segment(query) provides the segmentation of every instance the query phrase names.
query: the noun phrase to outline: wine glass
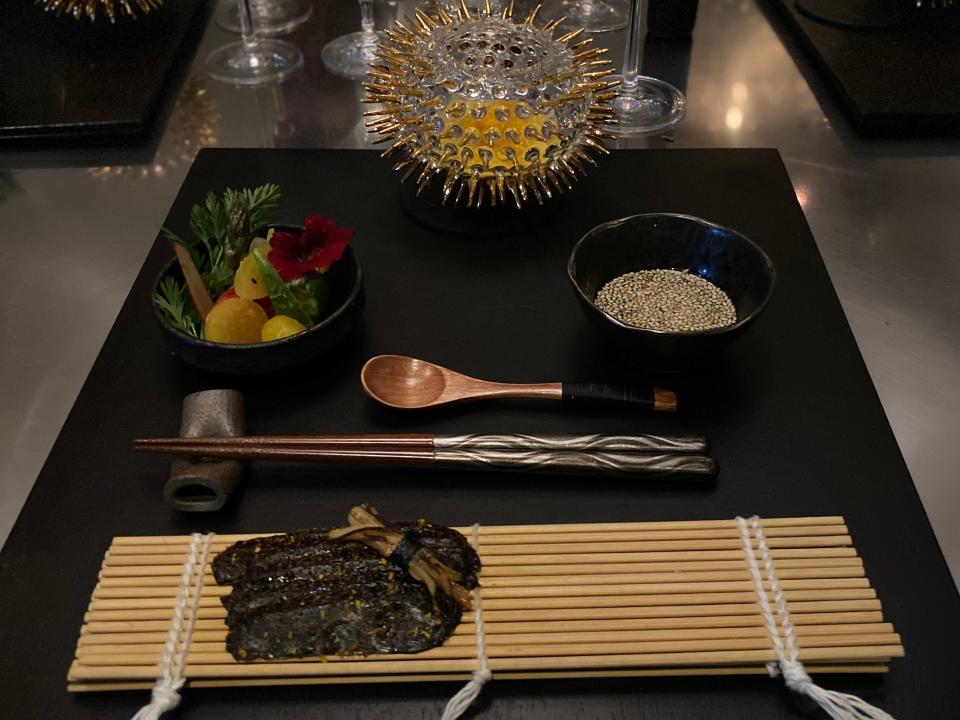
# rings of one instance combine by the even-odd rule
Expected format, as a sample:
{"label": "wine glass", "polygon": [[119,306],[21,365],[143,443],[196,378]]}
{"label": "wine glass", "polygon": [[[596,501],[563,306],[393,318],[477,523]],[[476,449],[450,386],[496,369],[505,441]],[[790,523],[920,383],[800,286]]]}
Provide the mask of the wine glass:
{"label": "wine glass", "polygon": [[237,0],[241,29],[241,41],[224,45],[211,52],[206,61],[207,71],[214,79],[237,85],[252,85],[279,80],[289,75],[303,64],[303,57],[299,49],[289,43],[279,40],[263,38],[256,26],[250,0]]}
{"label": "wine glass", "polygon": [[[288,33],[303,24],[312,16],[313,6],[310,0],[251,0],[251,9],[254,22],[262,36],[274,36]],[[216,24],[229,32],[240,33],[242,29],[238,5],[232,0],[224,0],[218,4],[216,12]]]}
{"label": "wine glass", "polygon": [[626,26],[628,21],[627,7],[623,0],[546,0],[543,4],[543,17],[565,17],[571,27],[583,28],[587,32],[596,33],[617,30]]}
{"label": "wine glass", "polygon": [[351,33],[338,37],[326,44],[322,50],[323,63],[330,73],[353,79],[361,79],[365,77],[375,56],[380,35],[375,31],[373,0],[359,0],[361,15],[361,31]]}
{"label": "wine glass", "polygon": [[[457,11],[461,6],[460,0],[446,0],[445,5],[448,13],[455,17]],[[475,12],[479,9],[484,8],[485,4],[484,0],[466,0],[466,5],[469,10]],[[491,14],[495,16],[500,14],[502,10],[502,4],[501,0],[489,0],[489,4],[491,9]]]}
{"label": "wine glass", "polygon": [[631,21],[628,28],[623,68],[621,76],[610,76],[610,81],[619,80],[620,84],[612,105],[618,123],[604,128],[608,132],[619,135],[643,135],[663,132],[673,127],[682,120],[686,112],[686,101],[684,95],[676,88],[666,82],[639,74],[639,66],[645,32],[647,0],[630,0]]}

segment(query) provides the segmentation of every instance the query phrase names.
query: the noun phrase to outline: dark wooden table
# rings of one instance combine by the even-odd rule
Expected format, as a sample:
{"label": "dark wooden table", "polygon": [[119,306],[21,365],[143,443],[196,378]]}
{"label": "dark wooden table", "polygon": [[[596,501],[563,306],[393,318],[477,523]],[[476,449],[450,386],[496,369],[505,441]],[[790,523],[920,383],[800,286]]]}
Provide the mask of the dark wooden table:
{"label": "dark wooden table", "polygon": [[[953,654],[960,641],[960,602],[777,152],[768,150],[618,152],[575,189],[552,220],[521,237],[453,238],[416,226],[399,206],[397,179],[376,153],[353,151],[212,151],[201,152],[166,223],[185,232],[188,207],[209,190],[276,181],[286,190],[279,221],[298,222],[309,212],[323,212],[356,229],[355,248],[367,275],[368,298],[363,331],[334,355],[292,374],[243,380],[217,378],[188,368],[166,352],[149,308],[149,284],[171,251],[162,242],[153,248],[0,557],[0,716],[12,718],[127,718],[149,698],[146,692],[70,696],[64,678],[103,553],[114,535],[267,531],[340,523],[350,505],[369,500],[392,518],[425,517],[446,524],[722,518],[738,515],[844,515],[889,619],[902,634],[907,654],[885,677],[823,677],[824,686],[856,693],[899,718],[950,718],[960,704]],[[618,409],[593,409],[573,414],[549,404],[510,401],[406,415],[375,406],[361,391],[357,374],[364,359],[378,353],[413,354],[484,377],[518,381],[545,379],[640,380],[644,376],[592,336],[564,276],[566,256],[582,233],[601,221],[643,211],[686,212],[735,228],[765,247],[778,269],[778,285],[770,305],[747,335],[701,373],[671,379],[681,392],[684,410],[671,418]],[[227,386],[245,391],[250,432],[705,432],[722,469],[716,486],[686,487],[559,478],[403,470],[267,465],[252,468],[244,494],[229,508],[215,515],[179,515],[162,504],[160,492],[169,466],[162,458],[132,454],[133,437],[176,434],[182,396],[197,389]],[[486,688],[475,717],[565,720],[607,717],[785,718],[826,717],[774,680],[759,677],[497,683]],[[436,718],[456,685],[408,685],[190,690],[172,718]]]}

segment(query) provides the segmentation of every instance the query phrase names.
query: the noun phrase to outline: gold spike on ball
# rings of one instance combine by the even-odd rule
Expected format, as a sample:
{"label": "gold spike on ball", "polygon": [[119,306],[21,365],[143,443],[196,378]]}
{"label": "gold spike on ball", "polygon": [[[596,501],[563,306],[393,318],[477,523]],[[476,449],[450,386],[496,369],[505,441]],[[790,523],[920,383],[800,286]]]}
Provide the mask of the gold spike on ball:
{"label": "gold spike on ball", "polygon": [[45,11],[72,17],[76,20],[87,19],[92,23],[102,16],[106,18],[110,23],[114,23],[120,17],[136,18],[138,14],[145,15],[162,6],[164,0],[35,0],[35,4],[41,5]]}
{"label": "gold spike on ball", "polygon": [[396,158],[395,169],[418,184],[418,193],[441,175],[443,202],[470,206],[539,203],[570,187],[577,176],[584,173],[584,163],[595,164],[589,152],[605,153],[602,127],[614,121],[610,104],[616,83],[606,79],[612,72],[603,49],[590,47],[592,40],[581,38],[581,30],[556,36],[562,18],[542,25],[536,18],[539,6],[524,19],[515,22],[512,3],[499,15],[493,15],[488,4],[472,13],[463,0],[454,15],[438,5],[435,11],[415,10],[415,18],[397,22],[386,36],[368,73],[365,102],[380,106],[366,113],[368,131],[381,135],[377,142],[392,142],[384,154]]}

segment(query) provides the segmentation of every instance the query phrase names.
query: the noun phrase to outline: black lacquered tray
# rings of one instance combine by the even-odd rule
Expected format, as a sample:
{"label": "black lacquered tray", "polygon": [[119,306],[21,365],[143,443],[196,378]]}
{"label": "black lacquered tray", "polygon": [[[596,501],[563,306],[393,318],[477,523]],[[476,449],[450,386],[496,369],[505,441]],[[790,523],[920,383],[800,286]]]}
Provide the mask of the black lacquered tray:
{"label": "black lacquered tray", "polygon": [[[946,717],[960,704],[952,654],[960,639],[960,601],[780,159],[775,150],[617,151],[573,191],[546,224],[519,234],[476,238],[449,235],[415,224],[400,203],[398,178],[375,151],[206,150],[197,157],[166,223],[184,233],[189,206],[209,190],[277,181],[287,192],[277,221],[300,222],[309,212],[322,212],[355,229],[354,249],[364,269],[368,292],[362,332],[337,353],[294,374],[236,380],[195,372],[166,351],[148,305],[151,281],[171,252],[161,240],[150,253],[0,558],[0,605],[3,609],[0,678],[8,717],[114,718],[130,716],[147,700],[142,692],[70,696],[63,685],[103,553],[114,536],[255,532],[339,524],[347,508],[367,500],[395,519],[423,517],[449,525],[706,519],[739,515],[784,516],[844,515],[887,616],[902,635],[907,656],[882,677],[838,676],[822,680],[827,687],[856,694],[900,719]],[[406,414],[375,406],[359,387],[359,369],[366,358],[383,352],[415,355],[483,377],[507,380],[576,379],[616,381],[645,379],[592,336],[565,276],[565,260],[580,235],[603,220],[648,211],[690,213],[735,229],[762,245],[778,269],[778,284],[770,304],[748,333],[729,348],[719,363],[694,376],[674,378],[684,408],[673,417],[602,407],[570,415],[549,404],[513,401]],[[160,495],[170,466],[162,458],[132,454],[132,438],[176,434],[183,394],[211,387],[237,387],[245,392],[250,433],[471,432],[704,432],[721,469],[716,485],[673,487],[556,477],[271,464],[252,466],[239,501],[215,515],[177,514],[164,505]],[[816,710],[771,678],[632,679],[501,683],[493,680],[474,712],[477,718],[552,720],[611,717],[811,718]],[[190,689],[177,713],[188,718],[436,718],[457,684],[328,687]]]}
{"label": "black lacquered tray", "polygon": [[[864,135],[903,138],[930,136],[955,136],[960,134],[960,44],[957,40],[960,29],[960,8],[917,8],[910,2],[888,1],[887,6],[898,9],[898,19],[884,22],[857,17],[855,1],[850,3],[851,13],[832,6],[830,1],[818,0],[805,10],[802,0],[767,0],[777,11],[837,96],[854,127]],[[854,26],[828,20],[813,14],[821,6],[833,17],[853,23],[861,22],[872,26]]]}
{"label": "black lacquered tray", "polygon": [[113,27],[103,17],[94,24],[46,13],[31,0],[4,0],[0,21],[0,147],[39,145],[58,140],[62,142],[135,141],[148,133],[177,77],[189,64],[207,17],[207,0],[169,0],[159,9],[135,20],[121,17]]}

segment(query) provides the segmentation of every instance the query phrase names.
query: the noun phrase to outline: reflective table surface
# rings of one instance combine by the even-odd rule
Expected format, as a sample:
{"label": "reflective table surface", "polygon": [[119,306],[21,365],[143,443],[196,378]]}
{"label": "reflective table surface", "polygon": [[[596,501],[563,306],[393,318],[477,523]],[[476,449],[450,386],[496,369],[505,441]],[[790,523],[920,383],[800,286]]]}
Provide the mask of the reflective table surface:
{"label": "reflective table surface", "polygon": [[[780,152],[955,580],[960,578],[960,485],[954,481],[953,450],[960,410],[960,294],[956,279],[960,264],[956,191],[960,178],[960,141],[874,141],[857,138],[830,93],[772,11],[759,0],[702,0],[691,45],[647,41],[643,70],[679,85],[688,95],[688,115],[668,137],[616,141],[624,147],[776,147]],[[4,402],[0,428],[0,539],[5,539],[129,289],[197,150],[203,146],[371,148],[361,117],[359,84],[326,73],[319,54],[327,40],[360,27],[356,0],[317,0],[310,21],[287,37],[304,51],[305,67],[281,85],[237,89],[205,78],[202,63],[209,51],[234,38],[211,22],[162,130],[144,149],[0,153],[0,264],[5,271],[0,287],[0,385]],[[376,0],[379,25],[413,3]],[[622,32],[594,36],[618,59],[622,54]],[[871,501],[870,486],[864,486],[864,504]]]}

